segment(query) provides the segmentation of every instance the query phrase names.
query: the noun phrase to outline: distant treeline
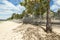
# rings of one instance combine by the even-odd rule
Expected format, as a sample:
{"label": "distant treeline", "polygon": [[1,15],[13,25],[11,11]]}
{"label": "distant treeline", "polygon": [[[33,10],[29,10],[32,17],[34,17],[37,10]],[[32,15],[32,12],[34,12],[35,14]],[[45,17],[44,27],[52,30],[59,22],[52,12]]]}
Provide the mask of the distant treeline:
{"label": "distant treeline", "polygon": [[[16,13],[11,14],[13,15],[6,20],[17,19],[21,19],[27,14],[31,14],[29,13],[24,11],[20,14]],[[60,10],[59,10],[56,12],[54,12],[50,10],[50,15],[52,12],[53,17],[56,18],[60,19]],[[41,16],[46,16],[45,13]],[[34,15],[38,15],[36,14],[38,13],[34,14]]]}
{"label": "distant treeline", "polygon": [[[12,16],[7,19],[8,20],[17,19],[21,19],[27,14],[23,11],[24,12],[20,14],[16,13],[13,13]],[[59,11],[56,13],[52,11],[50,13],[52,12],[51,16],[52,14],[54,18],[56,18],[60,19],[60,11]],[[47,16],[45,14],[45,12],[43,16]],[[35,13],[35,15],[36,15],[36,14]]]}
{"label": "distant treeline", "polygon": [[16,13],[13,13],[12,16],[7,19],[7,20],[16,19],[22,19],[25,14],[25,13],[20,14]]}

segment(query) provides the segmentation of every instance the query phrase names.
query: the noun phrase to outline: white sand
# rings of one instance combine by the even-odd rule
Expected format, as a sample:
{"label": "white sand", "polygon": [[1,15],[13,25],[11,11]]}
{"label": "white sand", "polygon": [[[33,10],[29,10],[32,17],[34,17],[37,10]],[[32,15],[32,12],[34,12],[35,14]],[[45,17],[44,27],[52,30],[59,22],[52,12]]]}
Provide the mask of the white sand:
{"label": "white sand", "polygon": [[[0,40],[22,40],[22,36],[24,35],[19,32],[17,33],[18,32],[13,32],[12,29],[14,29],[23,24],[21,23],[17,23],[10,21],[4,21],[6,22],[0,23]],[[58,27],[53,27],[53,31],[59,33],[60,33],[60,28]],[[24,27],[23,30],[24,29],[28,27]],[[18,29],[22,29],[23,28],[20,28]],[[30,26],[29,24],[28,26]],[[27,25],[26,24],[26,26],[27,26]],[[41,32],[40,31],[40,33],[41,33]]]}
{"label": "white sand", "polygon": [[60,25],[56,25],[52,26],[54,32],[55,32],[60,35]]}
{"label": "white sand", "polygon": [[23,23],[20,23],[20,24],[10,21],[6,21],[0,24],[0,40],[20,40],[22,38],[19,38],[23,36],[19,33],[15,33],[11,30],[17,27]]}
{"label": "white sand", "polygon": [[[52,28],[53,32],[58,33],[56,34],[60,35],[60,25],[53,25]],[[43,25],[42,27],[46,29],[45,25],[44,27]]]}

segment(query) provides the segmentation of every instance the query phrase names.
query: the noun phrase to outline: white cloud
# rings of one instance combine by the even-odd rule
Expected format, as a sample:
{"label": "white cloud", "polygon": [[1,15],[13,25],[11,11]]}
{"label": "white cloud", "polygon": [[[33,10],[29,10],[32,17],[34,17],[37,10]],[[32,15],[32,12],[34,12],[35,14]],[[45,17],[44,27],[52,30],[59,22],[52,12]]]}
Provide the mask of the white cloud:
{"label": "white cloud", "polygon": [[60,9],[60,0],[53,0],[53,5],[51,6],[51,10],[55,11],[55,12],[59,11],[57,10]]}
{"label": "white cloud", "polygon": [[[14,6],[13,4],[7,1],[3,1],[4,5],[0,4],[0,12],[2,12],[3,11],[4,13],[8,13],[9,12],[9,13],[19,13],[19,11],[21,11],[21,8],[22,8],[23,11],[23,7],[22,6],[19,6],[19,7]],[[21,7],[21,8],[20,7]]]}
{"label": "white cloud", "polygon": [[11,14],[0,14],[0,19],[5,19],[11,17]]}
{"label": "white cloud", "polygon": [[10,17],[12,15],[10,14],[17,13],[22,13],[22,12],[25,8],[23,6],[19,5],[16,6],[14,5],[10,2],[6,0],[0,0],[1,3],[4,3],[2,4],[0,4],[0,14],[4,14],[2,15],[7,14],[9,14],[9,16],[8,15],[4,17],[5,16],[0,15],[0,20],[2,18],[6,18]]}
{"label": "white cloud", "polygon": [[20,5],[15,6],[20,9],[17,9],[21,11],[18,12],[22,13],[23,9],[24,11],[25,9],[26,8]]}

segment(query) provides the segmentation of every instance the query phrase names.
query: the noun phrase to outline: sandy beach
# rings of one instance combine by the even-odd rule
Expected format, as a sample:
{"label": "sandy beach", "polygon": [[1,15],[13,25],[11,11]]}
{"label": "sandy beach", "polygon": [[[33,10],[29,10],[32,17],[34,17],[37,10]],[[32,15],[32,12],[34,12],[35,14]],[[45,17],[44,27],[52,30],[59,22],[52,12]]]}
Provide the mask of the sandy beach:
{"label": "sandy beach", "polygon": [[55,33],[60,34],[60,25],[53,25],[52,27],[54,32],[57,32]]}
{"label": "sandy beach", "polygon": [[[37,28],[37,27],[34,26],[30,24],[23,25],[25,24],[22,25],[22,23],[18,23],[11,21],[5,21],[1,23],[0,24],[0,40],[24,40],[22,39],[23,35],[21,32],[22,31],[23,33],[27,30],[32,29],[30,31],[35,30],[38,30],[39,29],[40,30],[39,33],[40,31],[40,35],[46,33],[40,28],[38,27],[39,28],[38,29]],[[53,27],[53,31],[57,33],[58,35],[60,32],[60,28],[56,26],[57,27]],[[13,29],[16,29],[14,30],[18,31],[20,32],[14,32]],[[28,31],[27,31],[28,34],[30,32]],[[34,32],[35,31],[33,31],[33,32]],[[33,35],[34,35],[34,34],[33,33]],[[20,31],[20,30],[21,30],[21,31]],[[43,33],[43,32],[44,32],[44,33]]]}
{"label": "sandy beach", "polygon": [[[7,21],[0,23],[0,40],[17,40],[21,37],[20,33],[19,34],[19,35],[18,34],[13,32],[12,29],[13,29],[21,25],[23,23],[17,23],[10,21]],[[20,36],[19,38],[17,36]]]}

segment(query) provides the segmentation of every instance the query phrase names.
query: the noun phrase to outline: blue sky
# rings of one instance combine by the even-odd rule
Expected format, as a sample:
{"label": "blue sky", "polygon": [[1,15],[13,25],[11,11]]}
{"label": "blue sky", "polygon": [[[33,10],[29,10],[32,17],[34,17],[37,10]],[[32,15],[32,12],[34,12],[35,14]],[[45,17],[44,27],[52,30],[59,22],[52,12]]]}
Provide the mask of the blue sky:
{"label": "blue sky", "polygon": [[[13,13],[20,13],[18,14],[22,13],[23,10],[25,10],[25,7],[21,6],[22,5],[18,4],[24,0],[0,0],[0,19],[6,19],[10,17]],[[57,0],[51,0],[50,5],[50,9],[54,11],[55,13],[60,7],[60,0],[55,1]]]}
{"label": "blue sky", "polygon": [[12,17],[10,16],[14,13],[20,13],[18,14],[22,13],[23,10],[25,10],[25,7],[21,6],[22,5],[18,4],[24,0],[0,0],[0,19],[6,19],[10,17]]}

